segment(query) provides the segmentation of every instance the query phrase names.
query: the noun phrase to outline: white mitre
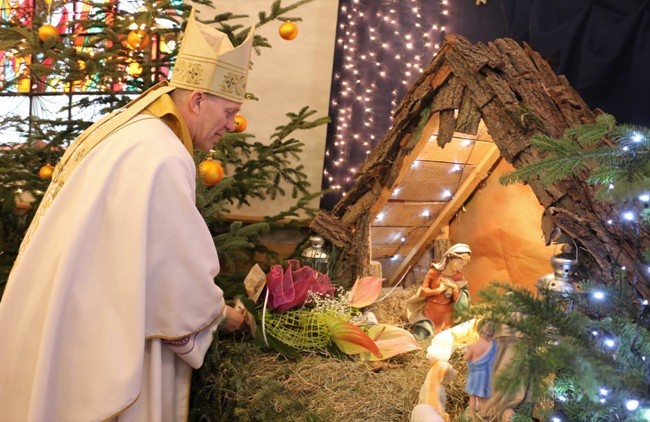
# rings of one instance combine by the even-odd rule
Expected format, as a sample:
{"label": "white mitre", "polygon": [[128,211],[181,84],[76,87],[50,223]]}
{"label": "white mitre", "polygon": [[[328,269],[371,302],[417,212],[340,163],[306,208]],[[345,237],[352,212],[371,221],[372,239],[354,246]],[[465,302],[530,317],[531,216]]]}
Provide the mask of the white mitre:
{"label": "white mitre", "polygon": [[196,21],[192,8],[173,70],[170,86],[191,90],[200,90],[239,103],[244,102],[251,53],[254,35],[254,27],[251,27],[246,39],[241,45],[234,47],[226,34],[208,25]]}

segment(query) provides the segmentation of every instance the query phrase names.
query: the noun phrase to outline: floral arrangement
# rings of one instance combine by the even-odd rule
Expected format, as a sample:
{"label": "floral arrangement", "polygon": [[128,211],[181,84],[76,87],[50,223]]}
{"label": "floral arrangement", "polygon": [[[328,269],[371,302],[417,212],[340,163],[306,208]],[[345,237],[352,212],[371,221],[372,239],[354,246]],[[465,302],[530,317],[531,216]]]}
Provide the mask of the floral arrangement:
{"label": "floral arrangement", "polygon": [[338,354],[357,355],[364,360],[383,360],[410,351],[420,349],[418,342],[409,331],[393,325],[383,324],[366,317],[362,310],[378,300],[384,279],[376,277],[364,277],[357,279],[350,291],[334,288],[329,277],[308,266],[302,266],[298,260],[289,260],[285,268],[275,264],[266,275],[256,265],[251,271],[245,282],[248,294],[242,301],[249,314],[249,320],[254,338],[263,346],[269,347],[290,358],[299,358],[301,350]]}

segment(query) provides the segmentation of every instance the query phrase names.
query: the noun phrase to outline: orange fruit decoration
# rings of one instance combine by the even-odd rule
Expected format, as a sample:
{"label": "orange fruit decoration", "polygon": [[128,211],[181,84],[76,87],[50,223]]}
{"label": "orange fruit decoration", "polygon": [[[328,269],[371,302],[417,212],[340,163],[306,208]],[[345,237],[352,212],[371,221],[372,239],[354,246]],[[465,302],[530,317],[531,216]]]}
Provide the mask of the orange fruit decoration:
{"label": "orange fruit decoration", "polygon": [[296,38],[298,34],[298,27],[295,23],[290,21],[285,21],[279,28],[279,34],[283,39],[288,40],[292,40]]}
{"label": "orange fruit decoration", "polygon": [[57,29],[53,26],[49,24],[45,24],[38,28],[38,36],[41,41],[44,42],[48,39],[53,37],[55,38],[59,36]]}
{"label": "orange fruit decoration", "polygon": [[149,45],[150,41],[150,36],[143,30],[133,30],[128,34],[127,39],[127,44],[133,49],[137,50],[141,50],[145,48]]}
{"label": "orange fruit decoration", "polygon": [[224,176],[224,172],[223,168],[219,162],[215,160],[211,159],[203,160],[199,165],[199,173],[204,184],[208,186],[213,186],[222,180]]}
{"label": "orange fruit decoration", "polygon": [[38,174],[41,179],[43,179],[47,180],[51,179],[53,174],[54,168],[52,165],[46,164],[40,168]]}
{"label": "orange fruit decoration", "polygon": [[234,132],[242,132],[246,129],[247,125],[247,121],[243,115],[237,115],[235,116],[234,121],[235,125]]}

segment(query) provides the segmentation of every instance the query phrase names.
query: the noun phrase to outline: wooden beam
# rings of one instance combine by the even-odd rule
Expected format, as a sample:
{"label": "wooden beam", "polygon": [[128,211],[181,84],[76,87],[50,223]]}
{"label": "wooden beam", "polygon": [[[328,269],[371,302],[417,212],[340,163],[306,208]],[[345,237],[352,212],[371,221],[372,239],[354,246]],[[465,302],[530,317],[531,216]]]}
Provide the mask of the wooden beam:
{"label": "wooden beam", "polygon": [[439,234],[442,229],[449,224],[453,216],[464,204],[467,199],[487,176],[500,157],[500,153],[496,145],[493,145],[490,150],[476,167],[472,173],[459,188],[452,200],[447,203],[436,219],[434,219],[424,235],[411,250],[388,281],[388,286],[393,286],[420,258],[426,249],[430,246],[432,242]]}

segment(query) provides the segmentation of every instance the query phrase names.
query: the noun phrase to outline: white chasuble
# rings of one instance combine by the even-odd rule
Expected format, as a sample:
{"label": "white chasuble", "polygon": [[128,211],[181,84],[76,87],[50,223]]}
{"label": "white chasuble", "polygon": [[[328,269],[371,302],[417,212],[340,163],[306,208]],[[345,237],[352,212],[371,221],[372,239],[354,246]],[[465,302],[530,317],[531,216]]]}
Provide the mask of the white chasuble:
{"label": "white chasuble", "polygon": [[225,311],[223,294],[213,281],[219,270],[219,262],[211,234],[195,205],[195,164],[182,142],[160,119],[148,115],[139,115],[95,147],[81,160],[43,216],[10,276],[0,309],[0,421],[96,421],[113,419],[140,421],[181,421],[187,418],[191,368],[200,366],[212,338],[213,331]]}

